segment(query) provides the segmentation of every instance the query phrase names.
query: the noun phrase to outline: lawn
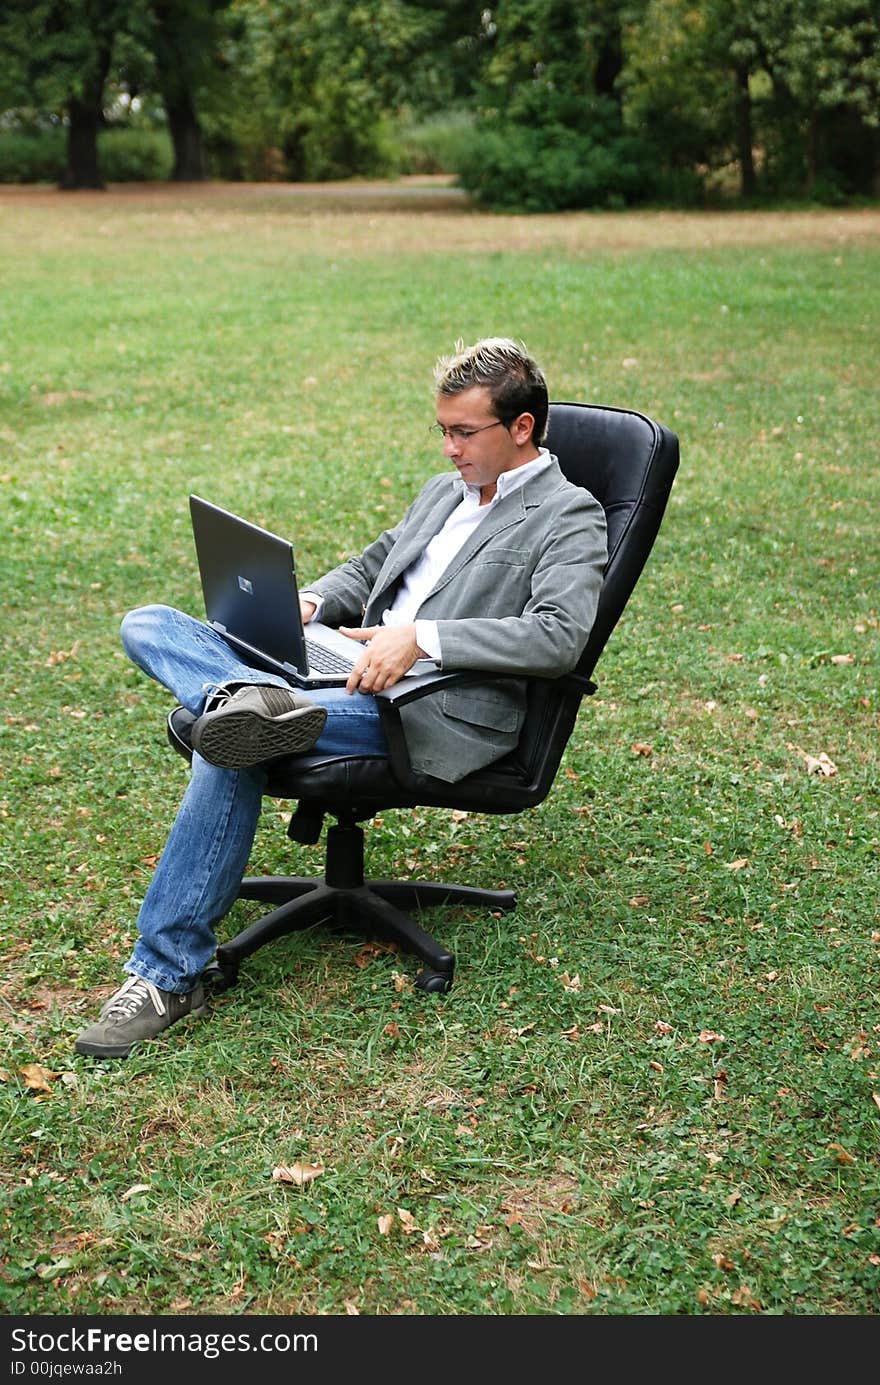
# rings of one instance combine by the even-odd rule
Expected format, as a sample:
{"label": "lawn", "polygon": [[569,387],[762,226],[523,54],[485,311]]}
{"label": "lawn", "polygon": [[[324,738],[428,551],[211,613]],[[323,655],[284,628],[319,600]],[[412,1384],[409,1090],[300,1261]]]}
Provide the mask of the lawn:
{"label": "lawn", "polygon": [[[434,1315],[873,1315],[880,1307],[880,1060],[878,870],[878,432],[880,213],[875,209],[762,213],[603,213],[525,218],[478,215],[456,199],[218,186],[67,194],[0,188],[0,498],[3,583],[0,841],[3,948],[0,1067],[0,1311],[7,1314]],[[503,918],[448,908],[428,922],[458,956],[455,987],[443,997],[414,989],[415,961],[318,929],[260,950],[205,1019],[111,1063],[75,1057],[72,1040],[120,979],[137,908],[185,783],[186,767],[164,741],[169,697],[128,665],[117,641],[121,614],[151,600],[202,612],[186,502],[191,490],[296,538],[301,575],[315,577],[393,522],[442,458],[429,436],[432,361],[456,341],[496,333],[522,337],[547,370],[552,396],[643,409],[679,433],[682,464],[652,558],[601,661],[551,797],[520,818],[391,812],[367,827],[369,873],[425,875],[516,888],[520,905]],[[267,800],[253,856],[254,871],[313,872],[323,850],[287,842],[285,803]],[[235,933],[260,907],[239,902],[223,928]],[[298,1163],[314,1175],[299,1185],[272,1176]]]}

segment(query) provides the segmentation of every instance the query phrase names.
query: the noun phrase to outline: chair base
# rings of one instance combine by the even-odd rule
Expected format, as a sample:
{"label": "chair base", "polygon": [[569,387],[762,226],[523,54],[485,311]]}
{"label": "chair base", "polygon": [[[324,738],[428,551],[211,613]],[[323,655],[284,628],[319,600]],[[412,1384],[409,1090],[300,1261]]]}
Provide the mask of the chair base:
{"label": "chair base", "polygon": [[447,904],[507,911],[516,907],[516,893],[506,890],[489,890],[440,882],[363,879],[363,831],[355,822],[342,822],[328,828],[326,874],[323,878],[290,876],[245,877],[238,897],[276,904],[276,908],[218,947],[215,961],[206,969],[205,978],[218,989],[227,989],[237,982],[240,961],[270,941],[325,921],[338,930],[397,944],[402,952],[416,955],[425,965],[414,984],[425,992],[445,992],[451,988],[455,965],[455,956],[405,911]]}

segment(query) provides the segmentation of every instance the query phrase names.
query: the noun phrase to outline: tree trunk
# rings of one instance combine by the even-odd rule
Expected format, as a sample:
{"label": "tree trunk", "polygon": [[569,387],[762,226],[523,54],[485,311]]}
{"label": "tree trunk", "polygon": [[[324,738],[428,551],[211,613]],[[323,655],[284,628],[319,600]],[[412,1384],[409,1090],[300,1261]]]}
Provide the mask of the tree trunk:
{"label": "tree trunk", "polygon": [[103,189],[104,183],[100,170],[97,139],[103,116],[103,93],[112,55],[112,40],[97,45],[92,73],[84,82],[81,95],[71,95],[67,102],[68,127],[66,167],[59,186],[65,190],[86,188]]}
{"label": "tree trunk", "polygon": [[737,149],[741,173],[741,196],[746,197],[754,196],[756,189],[756,176],[753,153],[752,114],[748,69],[740,65],[736,70],[735,116]]}
{"label": "tree trunk", "polygon": [[193,93],[191,44],[195,41],[192,34],[187,35],[185,24],[180,8],[169,0],[152,0],[151,8],[155,24],[153,47],[159,85],[175,153],[175,160],[171,178],[175,181],[203,181],[207,175],[201,132]]}
{"label": "tree trunk", "polygon": [[100,170],[97,143],[97,136],[100,123],[100,112],[90,105],[71,97],[68,103],[68,123],[66,166],[59,185],[64,190],[85,189],[103,189],[105,185]]}
{"label": "tree trunk", "polygon": [[164,102],[176,159],[171,177],[173,181],[203,181],[207,176],[201,133],[196,114],[188,93],[177,93],[172,96],[166,93]]}

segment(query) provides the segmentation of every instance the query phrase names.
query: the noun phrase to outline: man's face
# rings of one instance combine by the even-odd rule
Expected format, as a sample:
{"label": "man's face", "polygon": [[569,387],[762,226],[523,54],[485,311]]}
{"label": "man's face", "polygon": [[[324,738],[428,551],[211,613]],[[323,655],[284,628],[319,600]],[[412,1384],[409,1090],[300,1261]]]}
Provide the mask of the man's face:
{"label": "man's face", "polygon": [[[475,386],[453,396],[438,396],[436,402],[436,421],[447,431],[443,441],[443,454],[453,462],[462,478],[467,484],[489,489],[483,499],[491,499],[499,475],[537,456],[537,450],[530,442],[532,416],[524,413],[508,427],[501,423],[494,411],[488,389],[482,386]],[[472,433],[467,439],[455,430]]]}

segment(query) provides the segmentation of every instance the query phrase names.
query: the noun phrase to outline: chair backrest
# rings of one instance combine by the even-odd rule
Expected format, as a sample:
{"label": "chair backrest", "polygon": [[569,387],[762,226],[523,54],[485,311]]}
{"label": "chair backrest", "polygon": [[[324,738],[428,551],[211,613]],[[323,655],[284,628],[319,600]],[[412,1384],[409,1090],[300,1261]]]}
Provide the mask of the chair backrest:
{"label": "chair backrest", "polygon": [[[559,402],[550,405],[546,445],[558,458],[565,476],[588,489],[601,502],[606,514],[609,553],[594,628],[576,669],[577,673],[589,679],[643,569],[659,528],[679,461],[678,439],[672,431],[637,412],[595,405]],[[519,744],[511,755],[482,773],[485,778],[506,775],[515,780],[524,805],[538,803],[549,791],[577,717],[583,692],[565,681],[534,680],[528,688],[528,708]]]}
{"label": "chair backrest", "polygon": [[606,515],[609,553],[596,620],[589,640],[578,665],[578,672],[589,677],[625,606],[648,557],[659,528],[679,462],[678,438],[669,429],[638,412],[601,406],[563,402],[551,404],[546,445],[557,456],[564,474],[573,482],[586,487],[602,505]]}

